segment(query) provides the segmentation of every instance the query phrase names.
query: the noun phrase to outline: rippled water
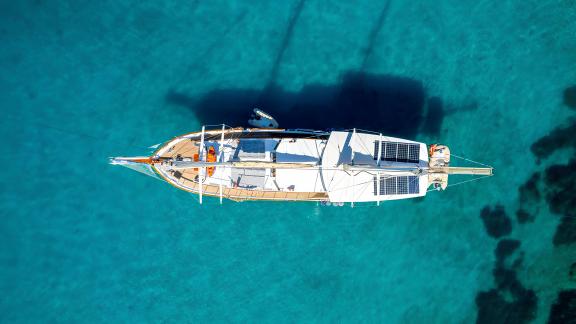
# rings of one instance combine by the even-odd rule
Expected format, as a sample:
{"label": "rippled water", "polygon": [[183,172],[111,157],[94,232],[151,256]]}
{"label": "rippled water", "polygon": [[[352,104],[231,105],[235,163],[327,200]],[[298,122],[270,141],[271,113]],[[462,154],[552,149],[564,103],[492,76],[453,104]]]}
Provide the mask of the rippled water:
{"label": "rippled water", "polygon": [[[545,198],[548,182],[540,180],[541,198],[521,203],[518,187],[553,163],[565,164],[574,153],[570,145],[554,151],[539,163],[529,147],[558,126],[570,124],[575,114],[563,101],[563,90],[576,84],[576,14],[574,1],[359,1],[352,3],[319,0],[273,1],[109,1],[4,1],[0,3],[0,102],[2,109],[0,133],[5,149],[0,200],[0,322],[215,322],[312,322],[461,323],[505,318],[508,323],[528,321],[545,322],[559,290],[576,288],[568,277],[569,265],[576,260],[574,243],[553,244],[560,217],[551,213]],[[323,207],[306,203],[226,202],[219,207],[215,198],[200,206],[194,197],[153,179],[107,164],[107,156],[148,153],[147,147],[214,122],[242,126],[253,106],[273,113],[283,127],[360,127],[422,141],[447,143],[455,154],[494,165],[496,177],[429,194],[424,200],[389,202],[377,208]],[[521,241],[510,256],[495,256],[496,245],[504,239]],[[528,208],[534,220],[520,223],[516,216],[518,208]],[[501,236],[491,237],[488,228],[500,224]]]}

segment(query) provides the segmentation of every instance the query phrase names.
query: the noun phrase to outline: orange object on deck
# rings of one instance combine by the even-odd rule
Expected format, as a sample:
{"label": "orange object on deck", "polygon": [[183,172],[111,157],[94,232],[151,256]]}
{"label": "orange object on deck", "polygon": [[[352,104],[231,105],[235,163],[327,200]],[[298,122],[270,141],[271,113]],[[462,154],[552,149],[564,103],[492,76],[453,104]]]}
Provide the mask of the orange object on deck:
{"label": "orange object on deck", "polygon": [[[193,156],[193,158],[194,162],[198,162],[199,160],[199,154],[197,153],[196,152]],[[195,168],[192,170],[197,171],[198,171],[198,168]]]}
{"label": "orange object on deck", "polygon": [[437,144],[432,144],[431,146],[430,144],[429,152],[429,156],[433,156],[435,150],[437,146]]}
{"label": "orange object on deck", "polygon": [[[217,161],[216,152],[214,147],[212,146],[210,146],[208,150],[206,158],[206,162],[208,162],[213,163]],[[208,176],[212,176],[214,174],[215,168],[216,167],[207,167],[207,172]]]}

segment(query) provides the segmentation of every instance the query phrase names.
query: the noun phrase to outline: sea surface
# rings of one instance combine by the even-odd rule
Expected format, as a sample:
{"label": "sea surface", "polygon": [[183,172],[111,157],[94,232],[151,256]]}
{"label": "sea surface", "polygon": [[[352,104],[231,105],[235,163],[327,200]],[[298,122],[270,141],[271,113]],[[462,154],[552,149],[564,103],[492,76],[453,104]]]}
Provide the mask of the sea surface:
{"label": "sea surface", "polygon": [[[543,323],[576,314],[558,298],[560,290],[573,294],[576,284],[568,273],[576,258],[576,164],[568,165],[576,146],[574,87],[576,83],[576,2],[572,0],[461,1],[335,0],[88,1],[0,0],[0,138],[4,148],[0,198],[0,323],[205,323],[228,322],[265,323]],[[196,197],[157,180],[108,163],[108,157],[148,154],[151,146],[212,123],[243,127],[255,106],[274,115],[282,127],[361,128],[430,143],[446,143],[456,155],[494,166],[495,176],[429,193],[424,199],[388,202],[379,206],[320,206],[315,203],[223,202],[208,197],[201,206]],[[454,159],[454,164],[471,165],[464,159]],[[451,176],[452,184],[466,179]]]}

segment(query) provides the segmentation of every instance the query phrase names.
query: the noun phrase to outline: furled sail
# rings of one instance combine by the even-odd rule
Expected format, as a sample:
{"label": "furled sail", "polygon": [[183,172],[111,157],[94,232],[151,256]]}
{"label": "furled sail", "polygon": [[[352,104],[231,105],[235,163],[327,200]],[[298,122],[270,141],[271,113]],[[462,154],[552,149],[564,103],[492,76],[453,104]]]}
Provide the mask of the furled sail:
{"label": "furled sail", "polygon": [[149,176],[153,177],[157,179],[162,180],[153,170],[150,164],[142,163],[142,161],[150,159],[147,157],[134,157],[130,158],[120,157],[114,157],[109,159],[109,163],[112,165],[118,165],[129,168],[136,171]]}

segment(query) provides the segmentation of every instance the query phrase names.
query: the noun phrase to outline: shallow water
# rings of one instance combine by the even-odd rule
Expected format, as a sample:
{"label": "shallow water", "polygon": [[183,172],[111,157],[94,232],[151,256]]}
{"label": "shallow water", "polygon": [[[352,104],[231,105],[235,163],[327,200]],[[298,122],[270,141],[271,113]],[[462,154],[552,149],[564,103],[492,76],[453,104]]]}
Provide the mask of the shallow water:
{"label": "shallow water", "polygon": [[[0,195],[0,322],[216,322],[322,322],[451,323],[474,322],[478,319],[477,293],[493,289],[496,239],[489,236],[480,216],[483,207],[501,204],[512,222],[512,231],[506,237],[522,241],[517,253],[525,256],[515,272],[523,287],[534,291],[538,301],[531,320],[544,323],[559,290],[576,287],[568,278],[569,265],[576,260],[575,244],[553,245],[558,220],[541,201],[533,223],[520,224],[514,215],[519,206],[518,186],[552,163],[566,163],[574,150],[562,148],[538,166],[529,146],[576,114],[562,102],[562,90],[576,83],[576,4],[572,1],[359,1],[351,4],[332,1],[163,1],[17,1],[0,3],[0,102],[2,109],[0,136],[7,150],[0,174],[4,187]],[[199,206],[195,197],[153,179],[106,163],[109,156],[148,153],[147,147],[212,122],[241,126],[254,106],[277,114],[281,126],[299,127],[298,122],[325,129],[344,123],[426,142],[448,143],[454,153],[493,165],[497,176],[430,194],[424,200],[389,202],[378,208],[321,207],[306,203],[226,202],[220,207],[214,198]]]}

